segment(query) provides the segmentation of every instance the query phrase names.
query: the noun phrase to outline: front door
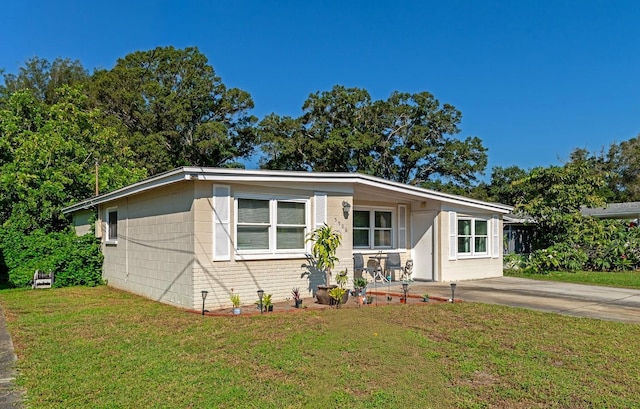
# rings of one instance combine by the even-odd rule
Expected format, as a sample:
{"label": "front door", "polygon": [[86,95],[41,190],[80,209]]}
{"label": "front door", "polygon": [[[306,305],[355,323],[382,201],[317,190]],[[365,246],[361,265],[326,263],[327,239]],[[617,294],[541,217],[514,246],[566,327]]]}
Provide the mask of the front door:
{"label": "front door", "polygon": [[414,268],[412,278],[415,280],[434,280],[433,255],[433,237],[435,212],[425,212],[423,213],[412,213],[411,218],[412,254],[412,258],[414,262]]}

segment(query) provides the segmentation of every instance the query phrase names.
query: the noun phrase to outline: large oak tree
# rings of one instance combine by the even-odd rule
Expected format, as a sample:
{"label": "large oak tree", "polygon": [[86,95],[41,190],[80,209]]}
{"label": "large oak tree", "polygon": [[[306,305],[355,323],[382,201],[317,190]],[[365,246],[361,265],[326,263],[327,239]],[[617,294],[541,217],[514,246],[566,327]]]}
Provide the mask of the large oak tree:
{"label": "large oak tree", "polygon": [[229,166],[238,165],[238,159],[248,157],[253,151],[255,145],[253,124],[258,120],[249,114],[254,105],[249,93],[236,88],[227,88],[216,74],[205,56],[196,48],[176,49],[172,47],[159,47],[152,50],[134,52],[117,61],[114,69],[98,71],[94,74],[91,91],[98,105],[105,113],[118,119],[135,148],[138,164],[147,168],[151,175],[183,165],[206,166]]}
{"label": "large oak tree", "polygon": [[427,185],[436,181],[447,181],[466,186],[474,183],[487,164],[486,150],[478,137],[471,137],[461,140],[454,136],[460,132],[458,127],[462,113],[449,104],[442,104],[427,91],[413,94],[395,92],[386,100],[372,101],[368,92],[364,89],[335,86],[332,91],[312,93],[303,106],[303,113],[299,118],[283,117],[273,114],[264,118],[257,127],[264,156],[261,160],[261,167],[271,169],[361,172],[404,183]]}

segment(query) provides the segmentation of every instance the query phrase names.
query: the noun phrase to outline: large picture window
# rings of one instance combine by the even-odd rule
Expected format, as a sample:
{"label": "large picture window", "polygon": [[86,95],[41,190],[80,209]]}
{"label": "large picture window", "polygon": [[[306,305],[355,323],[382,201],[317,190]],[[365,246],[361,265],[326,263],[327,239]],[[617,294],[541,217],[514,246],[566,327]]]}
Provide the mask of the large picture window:
{"label": "large picture window", "polygon": [[457,225],[457,251],[459,255],[468,255],[472,256],[477,255],[488,255],[488,220],[472,218],[458,218]]}
{"label": "large picture window", "polygon": [[239,253],[274,253],[294,250],[305,251],[305,237],[307,230],[308,200],[299,200],[268,198],[237,198],[236,248]]}
{"label": "large picture window", "polygon": [[353,214],[353,248],[385,249],[393,247],[394,228],[393,223],[393,212],[390,210],[376,209],[356,209]]}

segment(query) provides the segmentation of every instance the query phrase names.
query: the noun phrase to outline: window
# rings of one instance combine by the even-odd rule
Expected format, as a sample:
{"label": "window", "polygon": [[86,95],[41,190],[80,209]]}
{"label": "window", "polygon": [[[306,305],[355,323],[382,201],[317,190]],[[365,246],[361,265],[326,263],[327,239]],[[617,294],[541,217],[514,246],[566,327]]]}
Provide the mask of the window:
{"label": "window", "polygon": [[488,255],[488,221],[483,219],[469,218],[459,218],[457,222],[457,252],[461,255]]}
{"label": "window", "polygon": [[269,198],[237,198],[237,205],[236,249],[240,253],[259,253],[268,254],[280,252],[305,251],[305,237],[307,229],[308,200]]}
{"label": "window", "polygon": [[118,215],[117,208],[109,208],[106,212],[106,224],[107,228],[106,235],[106,242],[109,243],[116,244],[118,237],[117,225],[118,219]]}
{"label": "window", "polygon": [[353,214],[353,248],[369,248],[373,249],[384,248],[392,248],[393,244],[393,212],[389,210],[380,210],[373,209],[369,210],[355,210]]}

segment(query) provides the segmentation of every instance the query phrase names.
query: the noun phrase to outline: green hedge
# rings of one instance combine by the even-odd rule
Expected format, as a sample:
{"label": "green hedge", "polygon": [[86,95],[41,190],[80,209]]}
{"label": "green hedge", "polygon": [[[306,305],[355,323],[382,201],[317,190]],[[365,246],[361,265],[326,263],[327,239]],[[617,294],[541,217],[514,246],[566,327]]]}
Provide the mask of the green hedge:
{"label": "green hedge", "polygon": [[78,285],[96,286],[103,283],[101,275],[103,256],[100,250],[100,243],[91,233],[80,237],[70,229],[63,232],[46,233],[42,230],[37,230],[28,234],[8,229],[0,229],[0,263],[4,264],[3,268],[5,285],[13,287],[28,287],[32,281],[35,270],[40,270],[46,272],[53,271],[55,275],[54,287],[60,287]]}

